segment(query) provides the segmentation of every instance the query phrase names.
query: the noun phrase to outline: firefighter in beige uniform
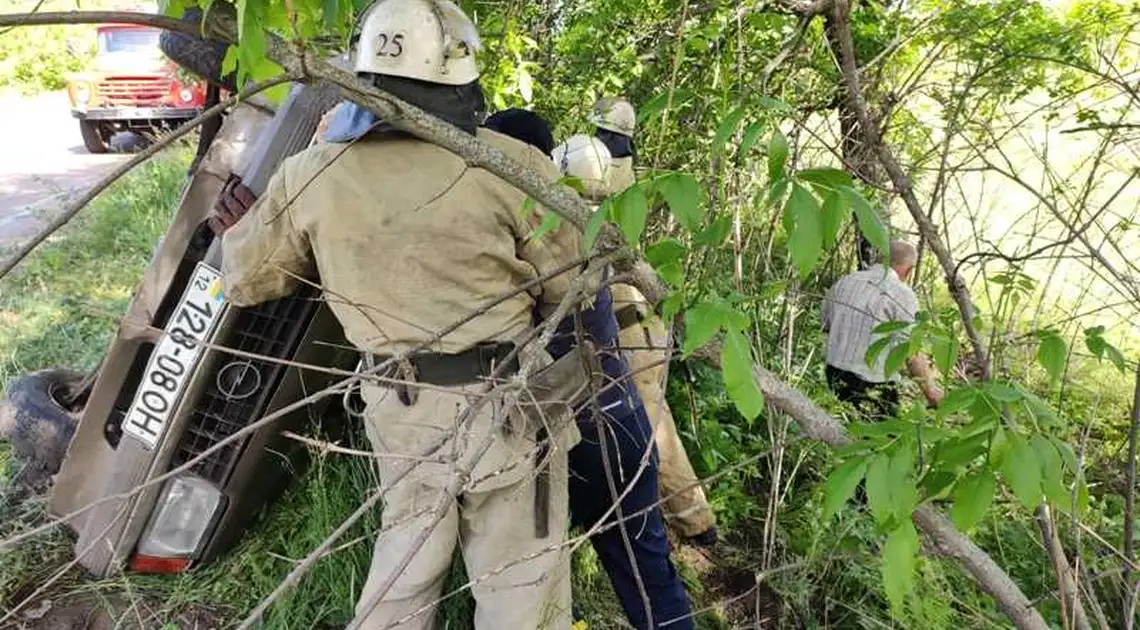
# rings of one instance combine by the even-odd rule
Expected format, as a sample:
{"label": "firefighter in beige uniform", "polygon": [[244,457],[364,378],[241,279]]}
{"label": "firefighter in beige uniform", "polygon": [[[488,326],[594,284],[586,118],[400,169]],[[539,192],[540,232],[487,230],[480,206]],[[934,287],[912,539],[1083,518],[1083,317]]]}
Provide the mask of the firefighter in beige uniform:
{"label": "firefighter in beige uniform", "polygon": [[[501,424],[493,403],[460,425],[469,395],[532,326],[533,311],[550,312],[567,291],[577,269],[520,289],[537,278],[573,264],[579,253],[578,235],[563,227],[537,241],[526,240],[538,223],[518,213],[527,196],[494,175],[441,148],[380,124],[352,145],[319,144],[286,161],[270,182],[267,191],[224,237],[224,288],[230,302],[249,306],[291,293],[300,278],[319,277],[330,305],[350,341],[375,362],[408,350],[420,387],[364,385],[366,428],[377,457],[386,500],[382,528],[354,621],[364,628],[431,629],[436,602],[457,544],[474,579],[476,629],[567,629],[571,624],[567,553],[557,549],[566,536],[566,450],[579,439],[573,421],[558,424],[549,461],[549,527],[544,537],[537,536],[535,427]],[[456,6],[443,0],[380,0],[365,13],[355,68],[360,76],[465,130],[554,181],[559,175],[546,155],[511,138],[477,127],[475,111],[483,104],[473,54],[479,43],[473,26]],[[443,489],[466,468],[471,474],[458,497],[446,497]],[[471,320],[436,341],[437,333],[471,315]],[[476,448],[490,437],[492,447],[480,458]],[[432,509],[442,498],[446,507],[439,521]],[[407,553],[415,553],[404,571],[396,572]],[[479,315],[473,313],[509,294]],[[381,598],[381,587],[394,579]],[[510,362],[505,375],[518,368]],[[426,534],[422,547],[413,543]]]}
{"label": "firefighter in beige uniform", "polygon": [[[685,538],[702,545],[716,543],[715,519],[680,439],[665,394],[668,370],[668,332],[663,322],[652,311],[644,297],[632,286],[614,283],[611,287],[619,328],[619,340],[623,347],[639,393],[652,424],[660,459],[659,482],[666,515]],[[597,100],[590,117],[597,130],[593,136],[575,135],[554,150],[552,156],[562,173],[581,179],[588,199],[598,202],[629,187],[635,180],[632,164],[636,154],[632,139],[635,131],[636,115],[632,106],[626,99],[608,97]]]}

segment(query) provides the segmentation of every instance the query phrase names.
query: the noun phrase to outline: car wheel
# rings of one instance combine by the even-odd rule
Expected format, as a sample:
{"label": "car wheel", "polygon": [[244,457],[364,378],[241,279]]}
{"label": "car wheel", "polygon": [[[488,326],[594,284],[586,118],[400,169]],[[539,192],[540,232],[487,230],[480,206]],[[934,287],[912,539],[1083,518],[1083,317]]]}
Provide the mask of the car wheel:
{"label": "car wheel", "polygon": [[22,492],[42,493],[50,486],[52,478],[59,470],[78,423],[80,408],[75,408],[76,402],[87,399],[84,390],[94,381],[86,374],[66,369],[47,369],[13,379],[8,385],[6,400],[0,401],[0,438],[10,441],[13,458],[12,467],[15,471],[12,480],[13,489]]}
{"label": "car wheel", "polygon": [[109,147],[107,142],[98,123],[86,120],[79,120],[80,129],[84,144],[86,148],[90,153],[97,154],[102,154],[107,152]]}

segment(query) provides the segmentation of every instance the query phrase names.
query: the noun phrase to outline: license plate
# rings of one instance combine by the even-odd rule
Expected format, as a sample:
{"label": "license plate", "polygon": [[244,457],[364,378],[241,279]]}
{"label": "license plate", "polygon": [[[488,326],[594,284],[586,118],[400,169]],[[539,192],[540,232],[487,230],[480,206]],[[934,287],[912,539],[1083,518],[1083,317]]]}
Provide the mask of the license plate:
{"label": "license plate", "polygon": [[154,349],[123,425],[124,432],[143,442],[150,451],[156,447],[203,352],[203,347],[199,344],[209,337],[224,308],[220,272],[202,263],[198,263],[187,287],[165,328],[165,334]]}

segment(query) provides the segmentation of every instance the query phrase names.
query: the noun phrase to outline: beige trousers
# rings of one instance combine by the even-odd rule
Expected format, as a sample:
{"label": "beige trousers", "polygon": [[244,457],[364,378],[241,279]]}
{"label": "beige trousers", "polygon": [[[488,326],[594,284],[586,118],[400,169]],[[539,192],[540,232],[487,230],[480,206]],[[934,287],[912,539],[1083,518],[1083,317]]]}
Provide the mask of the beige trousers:
{"label": "beige trousers", "polygon": [[701,486],[695,485],[697,478],[678,433],[671,410],[665,398],[665,386],[668,375],[668,333],[662,321],[649,311],[644,297],[634,288],[624,284],[614,284],[611,288],[613,294],[615,311],[632,303],[637,305],[643,317],[641,325],[633,325],[619,331],[619,343],[634,375],[633,379],[654,430],[655,441],[659,452],[659,484],[661,497],[669,497],[663,503],[663,511],[667,519],[686,537],[702,533],[715,525],[715,519]]}
{"label": "beige trousers", "polygon": [[[447,497],[442,510],[436,510],[455,469],[451,464],[422,463],[382,456],[395,454],[455,459],[460,467],[468,467],[481,440],[480,427],[491,427],[495,409],[487,408],[459,438],[432,452],[446,431],[454,432],[459,413],[468,403],[462,394],[422,390],[414,406],[404,406],[393,391],[367,385],[364,390],[367,432],[376,452],[386,503],[370,569],[356,612],[365,629],[432,630],[436,606],[456,548],[462,553],[476,602],[475,629],[568,630],[571,626],[569,553],[559,546],[565,540],[568,511],[566,449],[555,447],[550,455],[550,490],[549,533],[544,539],[535,537],[533,441],[525,452],[511,444],[499,444],[485,455],[495,461],[492,469],[481,459],[474,467],[468,487],[456,497]],[[367,611],[368,603],[391,577],[410,551],[413,558],[373,609]],[[413,466],[412,472],[396,482],[396,477]],[[517,453],[513,460],[503,453]]]}

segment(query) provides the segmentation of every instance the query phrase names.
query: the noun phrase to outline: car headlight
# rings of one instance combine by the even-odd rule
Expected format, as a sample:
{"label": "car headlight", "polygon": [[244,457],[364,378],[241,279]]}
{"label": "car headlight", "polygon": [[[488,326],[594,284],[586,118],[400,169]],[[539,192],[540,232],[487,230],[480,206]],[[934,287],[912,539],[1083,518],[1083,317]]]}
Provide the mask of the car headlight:
{"label": "car headlight", "polygon": [[89,103],[91,94],[90,89],[86,84],[80,84],[75,87],[73,93],[77,105],[86,105]]}
{"label": "car headlight", "polygon": [[180,92],[180,98],[184,103],[188,103],[192,101],[194,97],[193,91],[189,88],[183,88]]}
{"label": "car headlight", "polygon": [[133,564],[136,569],[156,571],[178,571],[185,568],[208,532],[222,501],[222,493],[211,483],[196,476],[186,475],[171,479],[166,485],[157,502],[150,520],[140,539]]}

